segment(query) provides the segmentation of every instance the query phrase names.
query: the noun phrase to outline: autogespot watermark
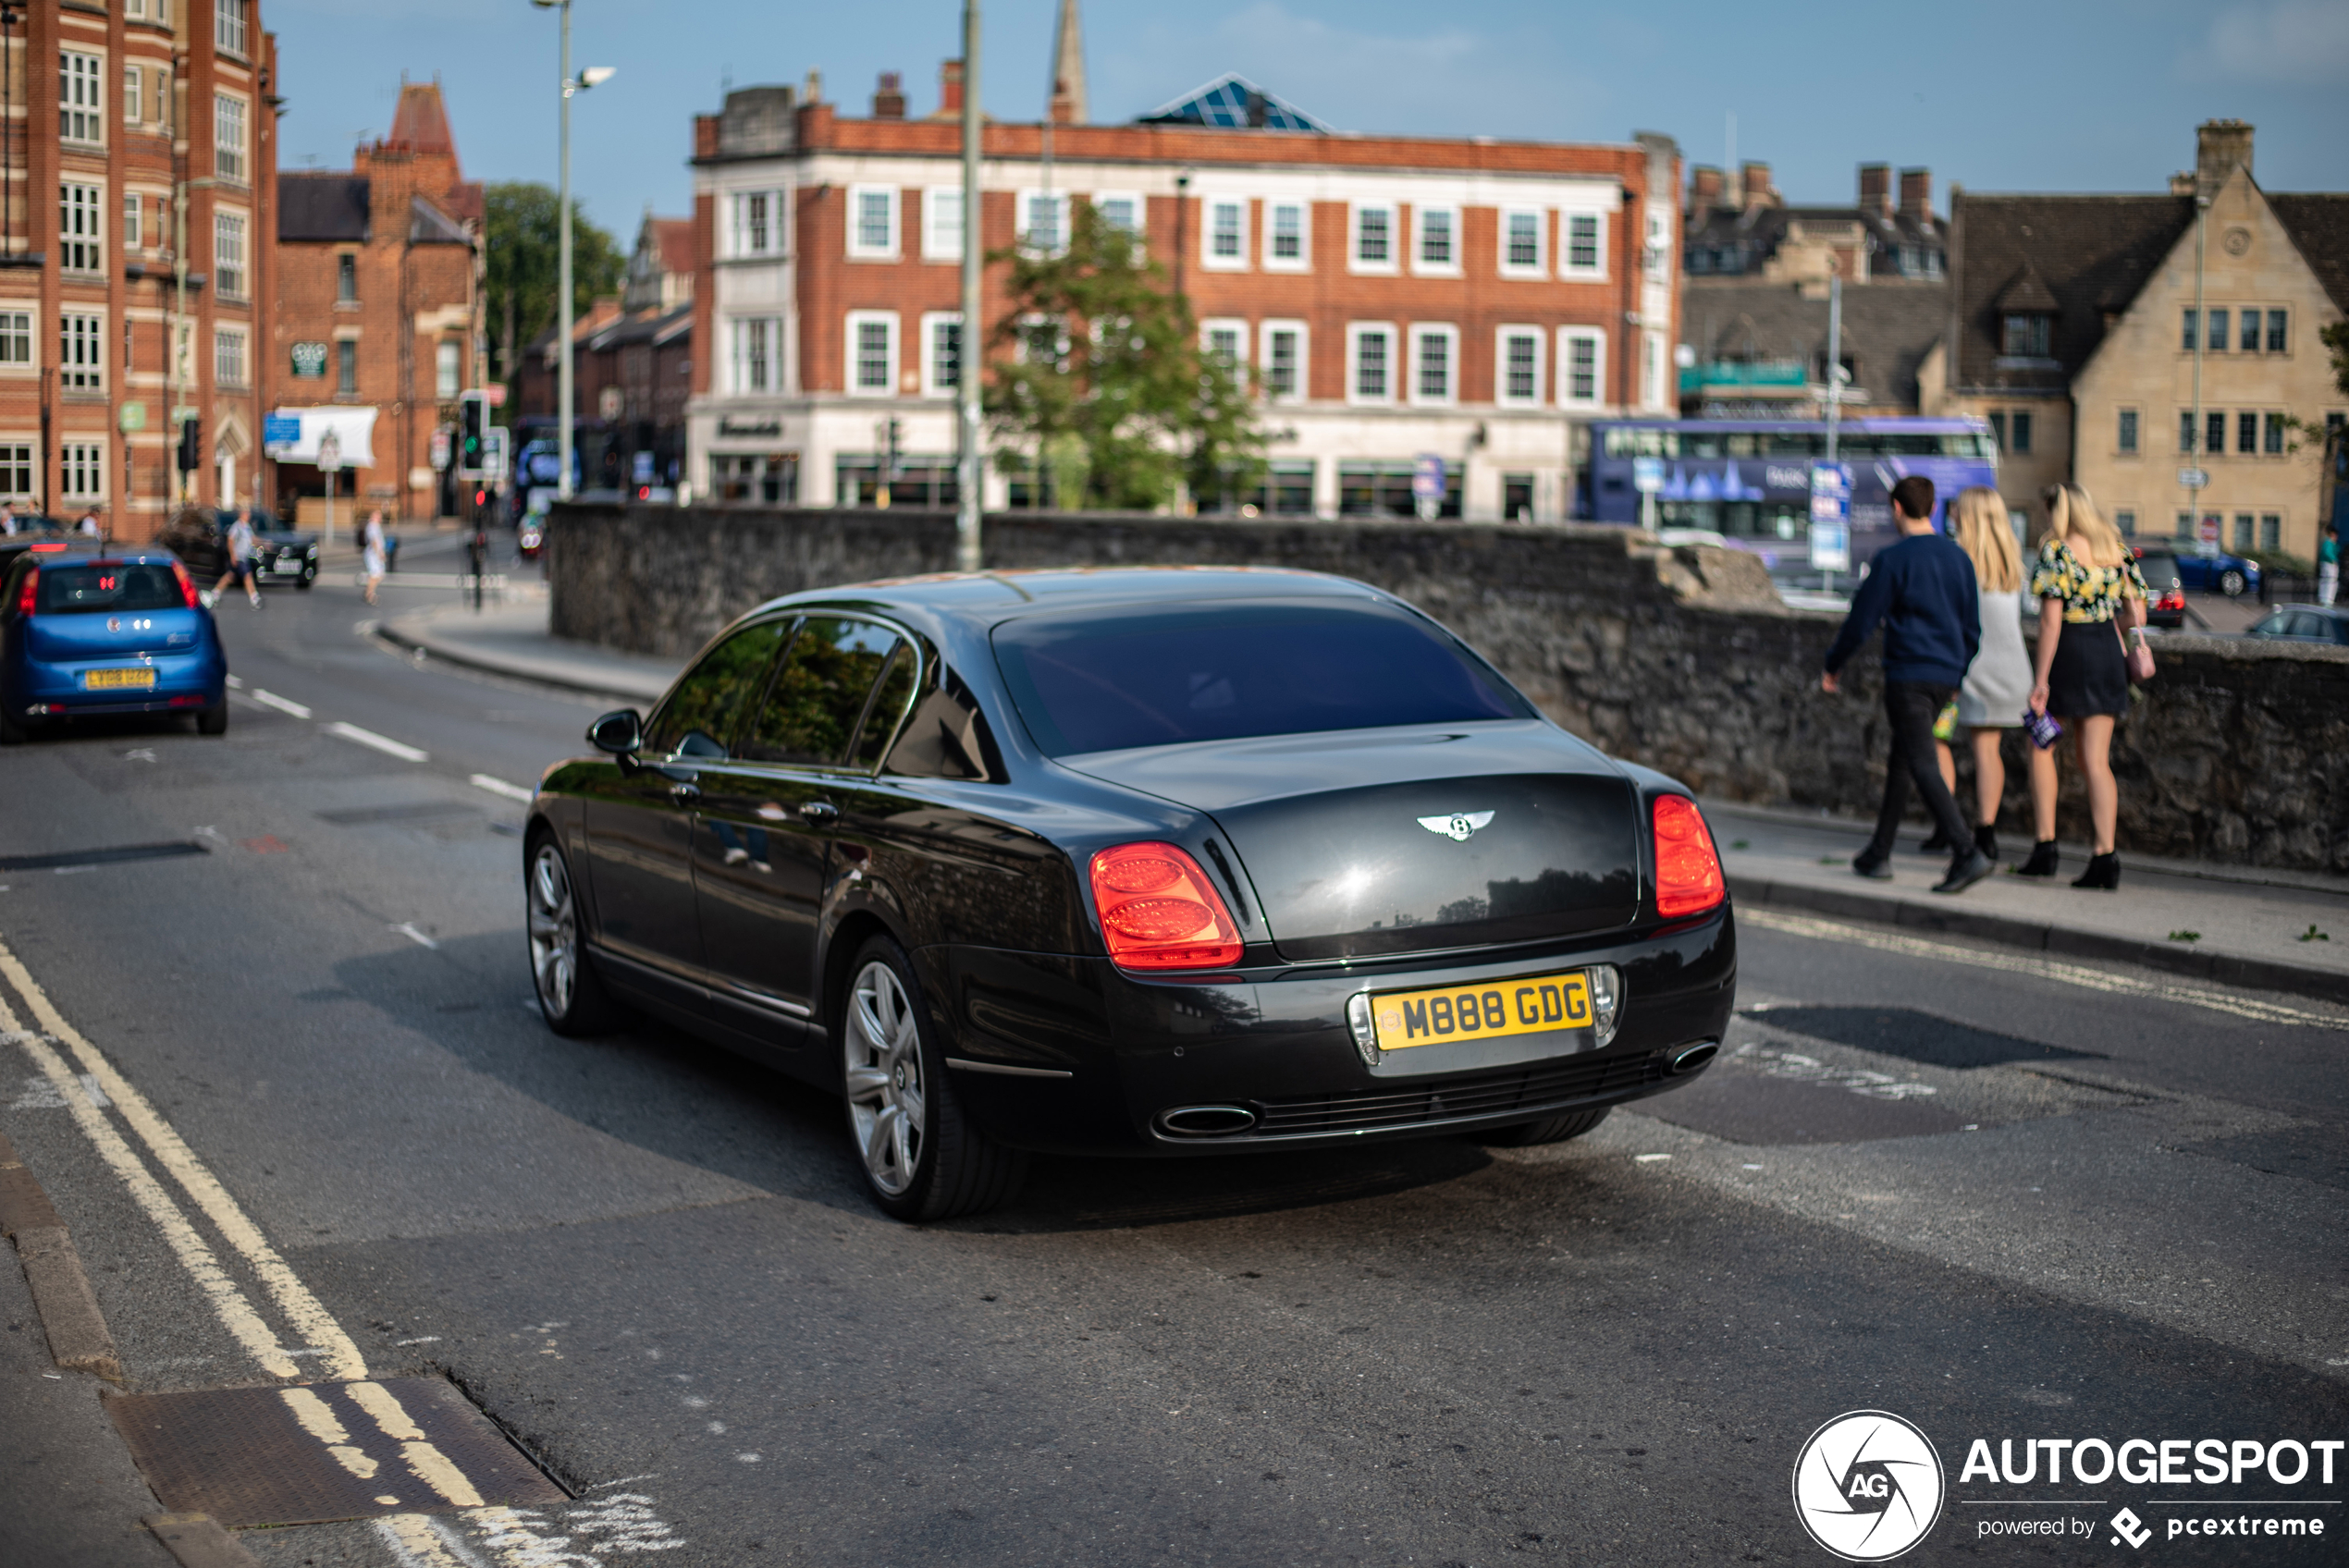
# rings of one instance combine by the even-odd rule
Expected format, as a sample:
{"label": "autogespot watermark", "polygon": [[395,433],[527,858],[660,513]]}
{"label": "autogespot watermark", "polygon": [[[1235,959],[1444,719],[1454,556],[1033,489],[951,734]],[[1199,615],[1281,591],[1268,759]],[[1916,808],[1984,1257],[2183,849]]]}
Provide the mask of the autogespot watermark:
{"label": "autogespot watermark", "polygon": [[[1950,1503],[1975,1541],[2067,1539],[2132,1554],[2158,1540],[2240,1540],[2247,1550],[2318,1542],[2343,1529],[2335,1471],[2349,1439],[1982,1438],[1971,1439]],[[1862,1410],[1837,1416],[1814,1433],[1798,1454],[1792,1481],[1796,1514],[1823,1549],[1844,1561],[1876,1563],[1905,1554],[1933,1530],[1947,1497],[1942,1464],[1934,1445],[1914,1424],[1888,1412]],[[2126,1488],[2164,1495],[2113,1496]]]}

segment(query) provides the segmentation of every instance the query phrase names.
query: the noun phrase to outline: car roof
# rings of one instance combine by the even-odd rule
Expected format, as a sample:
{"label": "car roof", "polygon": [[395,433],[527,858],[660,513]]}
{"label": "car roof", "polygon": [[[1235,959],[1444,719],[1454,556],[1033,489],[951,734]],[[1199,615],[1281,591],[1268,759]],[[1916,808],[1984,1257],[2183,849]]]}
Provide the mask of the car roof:
{"label": "car roof", "polygon": [[1258,598],[1323,598],[1377,602],[1388,598],[1379,589],[1338,575],[1279,568],[1157,566],[1140,567],[1019,570],[910,576],[803,592],[760,605],[759,610],[831,604],[917,608],[978,631],[1039,610],[1076,610],[1147,604]]}

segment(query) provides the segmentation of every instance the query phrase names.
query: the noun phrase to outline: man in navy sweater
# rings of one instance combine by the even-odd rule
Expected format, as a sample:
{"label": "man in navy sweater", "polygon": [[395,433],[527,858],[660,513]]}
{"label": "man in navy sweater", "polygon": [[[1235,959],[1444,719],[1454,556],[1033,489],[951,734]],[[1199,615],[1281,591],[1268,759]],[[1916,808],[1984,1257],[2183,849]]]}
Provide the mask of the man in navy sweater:
{"label": "man in navy sweater", "polygon": [[1894,484],[1890,500],[1900,540],[1876,556],[1826,658],[1821,689],[1831,694],[1839,690],[1838,672],[1883,622],[1885,704],[1891,737],[1884,799],[1874,838],[1851,864],[1856,874],[1878,880],[1892,876],[1888,864],[1913,779],[1946,839],[1960,848],[1936,893],[1959,893],[1991,874],[1993,862],[1978,849],[1939,770],[1931,730],[1937,717],[1955,695],[1979,646],[1979,595],[1974,566],[1963,549],[1934,530],[1934,484],[1922,475],[1910,475]]}

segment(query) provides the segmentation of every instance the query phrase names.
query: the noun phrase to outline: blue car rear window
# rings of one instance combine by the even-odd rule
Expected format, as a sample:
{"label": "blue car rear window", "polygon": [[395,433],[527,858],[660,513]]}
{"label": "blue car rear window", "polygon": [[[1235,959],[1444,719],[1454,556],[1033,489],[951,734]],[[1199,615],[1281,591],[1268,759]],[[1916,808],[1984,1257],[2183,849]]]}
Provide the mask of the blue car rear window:
{"label": "blue car rear window", "polygon": [[993,645],[1013,702],[1046,754],[1064,755],[1171,743],[1357,729],[1530,717],[1531,706],[1481,659],[1432,624],[1387,606],[1266,602],[1220,606],[1122,606],[1115,610],[1015,620],[995,630]]}
{"label": "blue car rear window", "polygon": [[60,614],[180,609],[186,601],[168,564],[95,563],[71,566],[44,566],[40,569],[37,614]]}

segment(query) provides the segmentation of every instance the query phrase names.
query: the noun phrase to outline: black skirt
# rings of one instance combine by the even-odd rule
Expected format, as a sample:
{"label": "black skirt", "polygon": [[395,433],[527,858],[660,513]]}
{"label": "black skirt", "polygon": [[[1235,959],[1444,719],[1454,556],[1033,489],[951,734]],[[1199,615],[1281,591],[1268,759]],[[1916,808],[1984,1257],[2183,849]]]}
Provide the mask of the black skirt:
{"label": "black skirt", "polygon": [[2114,622],[2063,623],[2049,673],[2048,714],[2061,719],[2075,719],[2094,716],[2122,716],[2128,708],[2129,686],[2124,653]]}

